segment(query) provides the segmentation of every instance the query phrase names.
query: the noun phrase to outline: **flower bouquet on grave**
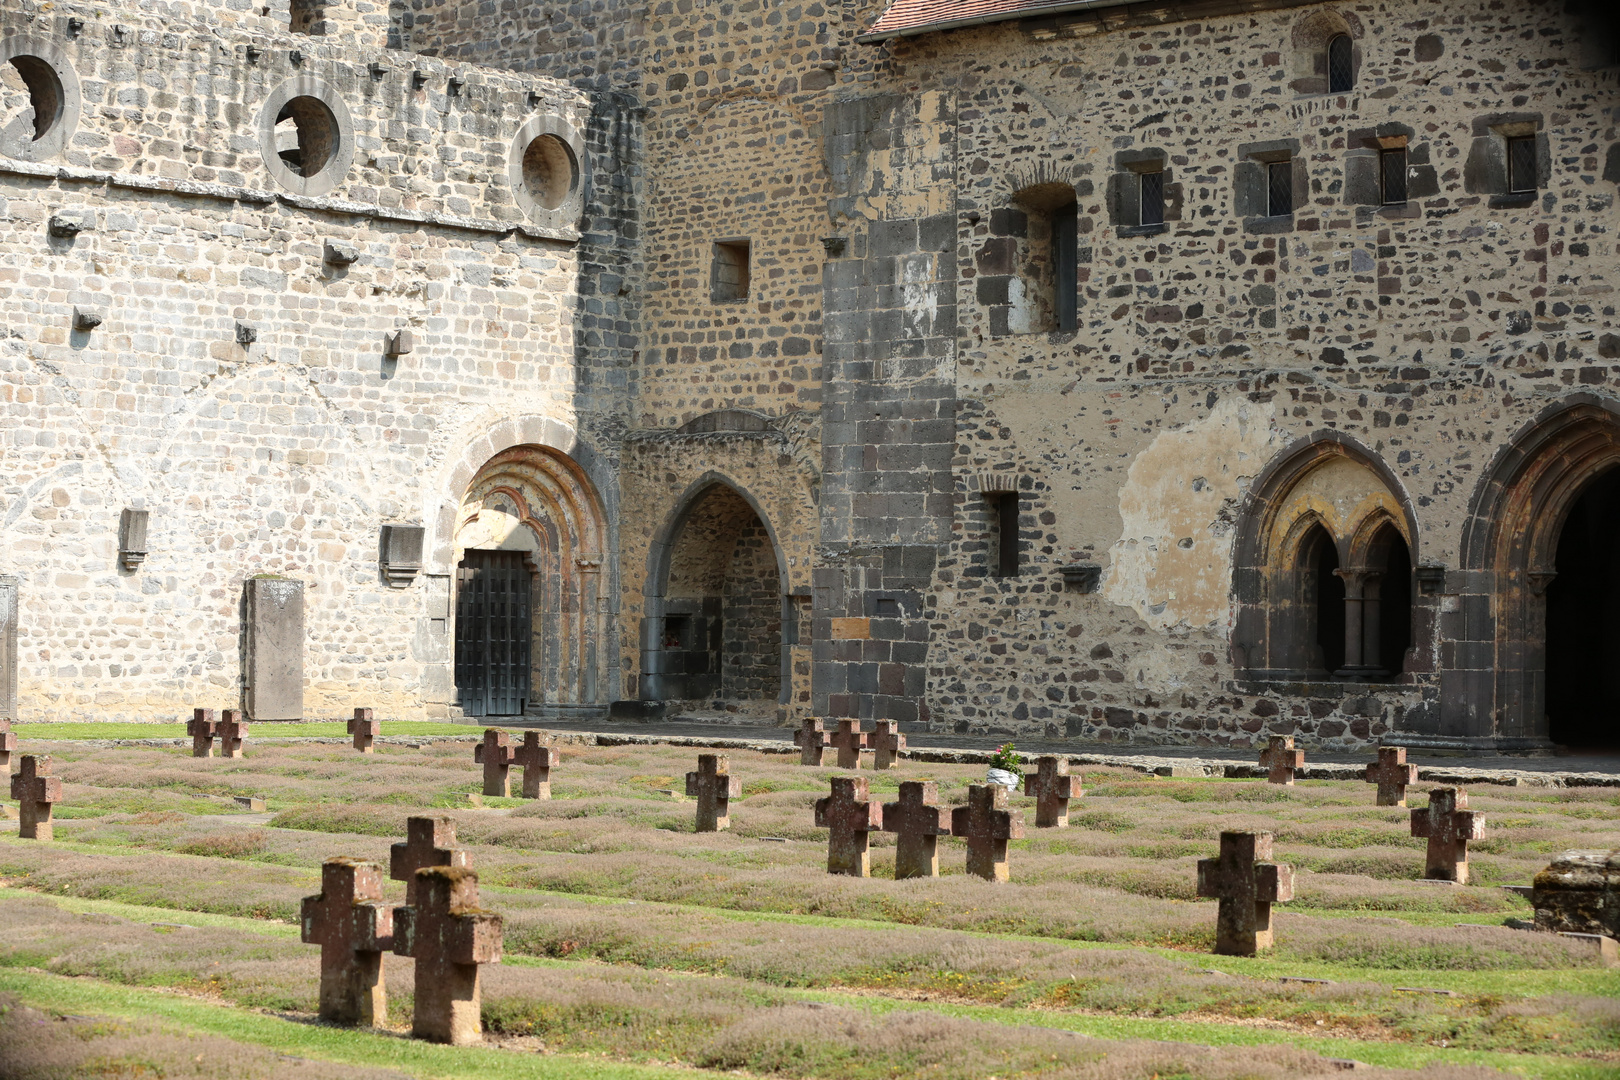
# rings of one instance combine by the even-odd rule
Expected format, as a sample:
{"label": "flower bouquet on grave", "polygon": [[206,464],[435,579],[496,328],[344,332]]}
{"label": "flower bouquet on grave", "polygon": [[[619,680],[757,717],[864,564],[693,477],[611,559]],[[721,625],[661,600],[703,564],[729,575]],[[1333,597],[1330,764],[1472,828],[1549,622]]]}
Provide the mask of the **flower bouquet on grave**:
{"label": "flower bouquet on grave", "polygon": [[991,760],[987,775],[987,783],[998,784],[1006,787],[1011,791],[1016,791],[1021,784],[1022,772],[1021,760],[1012,742],[999,746]]}

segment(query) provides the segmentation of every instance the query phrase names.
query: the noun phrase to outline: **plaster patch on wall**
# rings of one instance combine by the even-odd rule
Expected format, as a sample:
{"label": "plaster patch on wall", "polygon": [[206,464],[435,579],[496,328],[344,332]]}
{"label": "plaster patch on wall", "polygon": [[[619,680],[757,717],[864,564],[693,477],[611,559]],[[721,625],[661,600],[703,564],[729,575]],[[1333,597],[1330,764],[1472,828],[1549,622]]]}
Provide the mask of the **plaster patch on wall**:
{"label": "plaster patch on wall", "polygon": [[1111,562],[1103,595],[1111,602],[1132,608],[1147,624],[1157,629],[1223,627],[1229,622],[1233,517],[1250,481],[1281,444],[1282,434],[1273,426],[1271,410],[1238,396],[1220,400],[1207,418],[1159,434],[1133,461],[1119,499],[1123,533],[1110,549]]}

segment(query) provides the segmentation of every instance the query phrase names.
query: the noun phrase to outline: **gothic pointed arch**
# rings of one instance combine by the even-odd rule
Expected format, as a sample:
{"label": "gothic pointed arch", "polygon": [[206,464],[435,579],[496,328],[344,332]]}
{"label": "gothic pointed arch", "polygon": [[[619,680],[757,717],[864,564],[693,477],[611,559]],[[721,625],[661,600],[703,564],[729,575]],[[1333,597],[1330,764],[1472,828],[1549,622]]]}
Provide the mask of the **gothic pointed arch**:
{"label": "gothic pointed arch", "polygon": [[1411,582],[1418,540],[1415,514],[1398,480],[1380,458],[1340,432],[1320,431],[1287,447],[1256,479],[1241,514],[1235,546],[1233,661],[1241,679],[1271,683],[1306,683],[1333,679],[1382,682],[1398,680],[1412,666],[1405,653],[1413,640]]}
{"label": "gothic pointed arch", "polygon": [[455,517],[452,564],[456,573],[456,681],[459,704],[470,715],[508,715],[606,703],[614,695],[608,672],[610,591],[605,572],[609,539],[601,501],[585,470],[569,455],[544,445],[517,445],[497,452],[470,478]]}

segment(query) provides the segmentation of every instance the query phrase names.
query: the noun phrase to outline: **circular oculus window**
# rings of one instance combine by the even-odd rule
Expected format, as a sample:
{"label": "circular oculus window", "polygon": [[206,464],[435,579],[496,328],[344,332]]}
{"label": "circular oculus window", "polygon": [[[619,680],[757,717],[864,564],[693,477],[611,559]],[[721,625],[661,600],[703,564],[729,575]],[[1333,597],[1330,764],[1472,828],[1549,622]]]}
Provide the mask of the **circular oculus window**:
{"label": "circular oculus window", "polygon": [[14,159],[33,162],[44,161],[61,153],[76,127],[82,106],[79,81],[64,52],[52,43],[22,34],[0,40],[0,153]]}
{"label": "circular oculus window", "polygon": [[325,195],[343,181],[352,163],[354,148],[353,124],[344,103],[321,81],[311,76],[298,76],[282,84],[266,101],[259,123],[262,156],[272,177],[286,189],[305,196]]}
{"label": "circular oculus window", "polygon": [[561,229],[576,224],[583,207],[583,144],[578,134],[558,116],[538,116],[527,121],[515,135],[509,154],[509,179],[517,204],[532,221],[547,227]]}

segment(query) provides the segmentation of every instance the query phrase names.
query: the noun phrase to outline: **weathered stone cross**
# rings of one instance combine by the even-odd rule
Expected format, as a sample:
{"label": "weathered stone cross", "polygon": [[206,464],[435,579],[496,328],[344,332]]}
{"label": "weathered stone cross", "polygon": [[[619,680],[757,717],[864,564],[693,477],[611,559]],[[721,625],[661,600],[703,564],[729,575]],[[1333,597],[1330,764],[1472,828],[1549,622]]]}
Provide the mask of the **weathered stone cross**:
{"label": "weathered stone cross", "polygon": [[861,877],[869,877],[869,832],[883,829],[883,806],[869,798],[868,781],[863,777],[835,777],[830,779],[831,795],[815,801],[815,826],[829,828],[828,873]]}
{"label": "weathered stone cross", "polygon": [[393,947],[393,907],[384,901],[382,871],[376,863],[350,858],[331,858],[323,861],[321,894],[303,898],[301,909],[301,941],[321,945],[320,1019],[338,1024],[386,1026],[386,991],[383,976],[383,955]]}
{"label": "weathered stone cross", "polygon": [[0,719],[0,774],[9,775],[11,758],[18,748],[18,736],[11,731],[11,721],[7,719]]}
{"label": "weathered stone cross", "polygon": [[898,731],[898,720],[876,720],[874,732],[869,735],[869,742],[874,751],[873,770],[889,770],[897,767],[900,753],[907,748],[906,736]]}
{"label": "weathered stone cross", "polygon": [[729,775],[728,755],[712,754],[700,754],[698,771],[687,773],[685,779],[685,794],[697,797],[695,832],[715,832],[729,828],[729,798],[741,796],[742,778]]}
{"label": "weathered stone cross", "polygon": [[862,752],[868,748],[869,734],[861,731],[861,721],[857,719],[840,719],[837,732],[830,738],[830,744],[837,748],[837,767],[844,769],[859,769]]}
{"label": "weathered stone cross", "polygon": [[515,762],[515,754],[507,734],[492,728],[485,730],[482,743],[475,747],[475,763],[483,764],[483,796],[509,797],[509,769]]}
{"label": "weathered stone cross", "polygon": [[1304,766],[1304,751],[1294,749],[1294,741],[1292,736],[1272,736],[1268,746],[1260,755],[1259,764],[1269,769],[1268,783],[1290,785],[1295,784],[1295,771]]}
{"label": "weathered stone cross", "polygon": [[1227,955],[1252,956],[1272,945],[1271,903],[1292,900],[1293,868],[1289,865],[1269,862],[1273,846],[1273,833],[1221,832],[1219,858],[1198,860],[1197,869],[1197,896],[1219,899],[1215,953]]}
{"label": "weathered stone cross", "polygon": [[560,755],[554,747],[541,745],[541,735],[537,732],[527,732],[524,737],[523,745],[513,751],[511,757],[512,764],[523,768],[522,797],[530,799],[550,799],[549,773],[552,767],[560,762]]}
{"label": "weathered stone cross", "polygon": [[1000,784],[969,785],[969,805],[952,808],[951,814],[951,831],[953,835],[968,839],[967,872],[990,881],[1002,882],[1009,879],[1007,860],[1007,841],[1024,837],[1024,825],[1021,811],[1008,809],[1008,790]]}
{"label": "weathered stone cross", "polygon": [[457,847],[454,822],[448,818],[410,817],[407,821],[407,841],[391,845],[390,878],[406,882],[406,904],[414,903],[416,871],[425,867],[444,866],[465,869],[470,867],[470,852]]}
{"label": "weathered stone cross", "polygon": [[370,708],[355,708],[353,716],[348,723],[348,732],[353,738],[353,747],[360,752],[368,754],[374,753],[373,740],[381,734],[379,720],[374,719],[374,710]]}
{"label": "weathered stone cross", "polygon": [[822,765],[824,751],[829,744],[824,722],[816,718],[806,718],[795,733],[794,741],[801,749],[801,765],[818,766]]}
{"label": "weathered stone cross", "polygon": [[1368,764],[1365,771],[1366,782],[1377,784],[1376,806],[1405,806],[1405,788],[1418,781],[1418,766],[1407,764],[1405,747],[1379,747],[1377,764]]}
{"label": "weathered stone cross", "polygon": [[1468,810],[1466,791],[1461,788],[1436,788],[1431,791],[1428,807],[1410,810],[1412,837],[1427,838],[1425,879],[1453,881],[1460,885],[1467,883],[1469,875],[1467,842],[1484,838],[1485,817],[1483,813]]}
{"label": "weathered stone cross", "polygon": [[243,757],[245,739],[248,733],[248,727],[241,709],[227,709],[221,711],[216,731],[220,741],[221,757],[238,759]]}
{"label": "weathered stone cross", "polygon": [[1036,827],[1068,827],[1068,804],[1070,799],[1082,796],[1081,778],[1070,774],[1068,758],[1048,755],[1038,758],[1038,772],[1024,776],[1024,795],[1037,798]]}
{"label": "weathered stone cross", "polygon": [[932,781],[905,781],[900,784],[899,801],[883,804],[882,829],[898,834],[895,869],[895,879],[938,876],[937,837],[951,833],[945,809],[938,804],[937,782]]}
{"label": "weathered stone cross", "polygon": [[502,917],[479,906],[476,874],[465,868],[434,866],[416,871],[415,902],[394,912],[394,953],[415,958],[414,1005],[412,1033],[415,1037],[457,1045],[475,1043],[481,1040],[479,964],[500,962],[502,951]]}
{"label": "weathered stone cross", "polygon": [[195,708],[193,718],[187,723],[187,733],[193,740],[192,753],[195,758],[211,758],[213,754],[213,741],[217,734],[217,723],[215,709]]}
{"label": "weathered stone cross", "polygon": [[19,802],[19,837],[50,841],[53,835],[53,805],[61,799],[62,785],[60,778],[51,776],[51,760],[50,756],[22,755],[20,761],[20,771],[10,778],[10,796]]}

